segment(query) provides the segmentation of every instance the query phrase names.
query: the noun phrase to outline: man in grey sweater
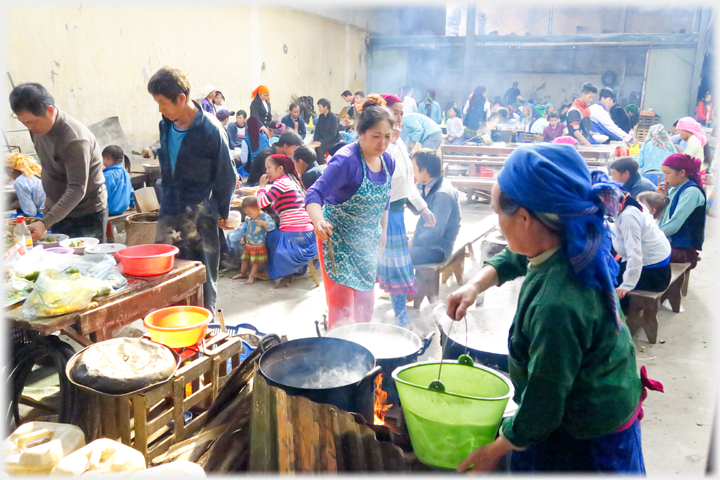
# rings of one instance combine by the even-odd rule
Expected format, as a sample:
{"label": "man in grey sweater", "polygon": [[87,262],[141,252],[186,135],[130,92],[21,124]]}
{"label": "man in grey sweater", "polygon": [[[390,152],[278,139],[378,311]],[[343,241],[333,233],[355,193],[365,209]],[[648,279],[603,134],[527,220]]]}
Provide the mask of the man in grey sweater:
{"label": "man in grey sweater", "polygon": [[107,197],[101,152],[94,136],[87,127],[58,109],[51,94],[39,83],[24,83],[14,88],[10,95],[10,106],[17,118],[29,131],[42,168],[41,178],[46,197],[46,209],[42,220],[29,225],[33,240],[40,240],[49,229],[72,237],[94,237],[104,243],[107,223]]}
{"label": "man in grey sweater", "polygon": [[412,158],[415,179],[418,184],[422,185],[421,195],[434,215],[437,223],[432,227],[425,227],[425,221],[421,218],[418,222],[409,248],[413,266],[432,263],[440,263],[448,259],[453,251],[455,241],[459,233],[461,217],[458,192],[442,174],[442,167],[440,159],[434,150],[424,148],[416,151]]}

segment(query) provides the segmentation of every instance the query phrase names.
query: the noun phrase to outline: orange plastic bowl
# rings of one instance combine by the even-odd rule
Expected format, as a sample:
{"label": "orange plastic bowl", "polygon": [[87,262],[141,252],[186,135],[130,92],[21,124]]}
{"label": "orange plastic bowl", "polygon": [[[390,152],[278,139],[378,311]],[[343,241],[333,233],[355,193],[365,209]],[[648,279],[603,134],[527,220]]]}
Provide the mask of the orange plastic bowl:
{"label": "orange plastic bowl", "polygon": [[116,252],[116,257],[120,259],[124,272],[129,275],[142,277],[159,275],[167,273],[173,269],[175,256],[180,250],[176,247],[171,245],[159,244],[149,244],[147,245],[139,245],[125,248]]}
{"label": "orange plastic bowl", "polygon": [[144,320],[144,325],[149,329],[152,341],[163,344],[171,348],[180,348],[195,345],[204,338],[207,332],[207,326],[213,318],[212,312],[204,308],[195,306],[175,306],[161,309],[150,313]]}

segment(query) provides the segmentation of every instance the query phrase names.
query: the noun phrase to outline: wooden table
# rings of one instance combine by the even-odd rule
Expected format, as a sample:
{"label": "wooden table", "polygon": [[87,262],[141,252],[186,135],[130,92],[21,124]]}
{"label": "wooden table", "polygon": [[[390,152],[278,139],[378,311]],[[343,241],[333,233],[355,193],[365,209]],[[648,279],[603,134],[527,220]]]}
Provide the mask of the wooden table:
{"label": "wooden table", "polygon": [[180,303],[199,306],[203,305],[203,287],[206,277],[204,265],[199,262],[176,259],[174,269],[167,274],[151,277],[140,277],[126,276],[129,282],[129,286],[115,294],[100,299],[96,306],[92,306],[84,310],[55,317],[31,320],[24,318],[21,304],[5,311],[4,315],[11,327],[31,330],[43,335],[49,335],[59,331],[81,344],[85,346],[111,338],[114,331],[143,317],[155,310]]}
{"label": "wooden table", "polygon": [[131,177],[131,183],[134,189],[136,189],[148,186],[154,186],[157,179],[161,178],[161,174],[160,170],[152,170],[150,171],[144,170],[142,171],[132,171],[130,175]]}
{"label": "wooden table", "polygon": [[[459,145],[442,145],[441,148],[443,161],[446,162],[451,160],[458,164],[462,160],[486,160],[503,161],[520,145],[516,144],[508,144],[505,146],[481,146]],[[589,167],[602,167],[610,164],[615,158],[615,145],[595,145],[591,147],[578,146],[577,150],[585,160]],[[492,156],[498,157],[494,159],[488,158]]]}

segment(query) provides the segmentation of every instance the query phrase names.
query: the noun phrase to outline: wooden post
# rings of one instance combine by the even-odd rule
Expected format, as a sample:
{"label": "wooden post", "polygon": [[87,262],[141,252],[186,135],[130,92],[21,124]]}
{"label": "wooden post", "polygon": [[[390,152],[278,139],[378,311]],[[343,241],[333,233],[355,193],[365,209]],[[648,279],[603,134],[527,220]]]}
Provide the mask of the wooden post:
{"label": "wooden post", "polygon": [[694,116],[695,109],[697,105],[697,98],[700,82],[700,77],[705,56],[707,40],[707,33],[710,14],[710,6],[704,5],[700,14],[700,28],[697,41],[691,86],[691,92],[688,109],[690,116]]}
{"label": "wooden post", "polygon": [[471,81],[471,66],[474,58],[475,38],[475,27],[477,12],[477,5],[474,3],[469,3],[467,7],[466,24],[466,32],[464,57],[463,72],[463,80],[462,84],[466,89],[468,91],[472,91],[473,87]]}

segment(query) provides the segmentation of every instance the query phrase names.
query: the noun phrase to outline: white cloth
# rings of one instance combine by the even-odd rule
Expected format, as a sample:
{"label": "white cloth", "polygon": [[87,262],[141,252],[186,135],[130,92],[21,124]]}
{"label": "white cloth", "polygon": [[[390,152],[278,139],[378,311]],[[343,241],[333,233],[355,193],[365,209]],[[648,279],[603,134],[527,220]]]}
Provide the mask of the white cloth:
{"label": "white cloth", "polygon": [[542,135],[545,128],[545,127],[549,126],[549,121],[542,117],[536,120],[533,124],[529,131],[529,133],[538,134],[538,135]]}
{"label": "white cloth", "polygon": [[426,203],[423,199],[414,181],[414,175],[412,161],[407,152],[407,148],[402,139],[398,139],[396,144],[390,144],[387,149],[396,162],[395,170],[391,179],[391,202],[407,198],[419,212],[428,207]]}
{"label": "white cloth", "polygon": [[629,142],[632,140],[632,136],[621,129],[614,123],[609,113],[602,104],[597,103],[590,105],[589,109],[591,116],[591,121],[601,125],[609,132],[620,138],[624,141]]}
{"label": "white cloth", "polygon": [[462,120],[457,117],[447,119],[447,136],[457,138],[462,136],[464,131]]}
{"label": "white cloth", "polygon": [[618,287],[628,291],[633,291],[640,278],[644,266],[652,265],[667,259],[671,252],[670,243],[665,235],[659,228],[657,223],[648,212],[629,206],[620,214],[614,227],[613,246],[615,250],[627,264],[622,284]]}
{"label": "white cloth", "polygon": [[409,96],[405,96],[403,100],[403,113],[405,114],[412,113],[416,113],[418,112],[418,108],[416,102],[413,98]]}

